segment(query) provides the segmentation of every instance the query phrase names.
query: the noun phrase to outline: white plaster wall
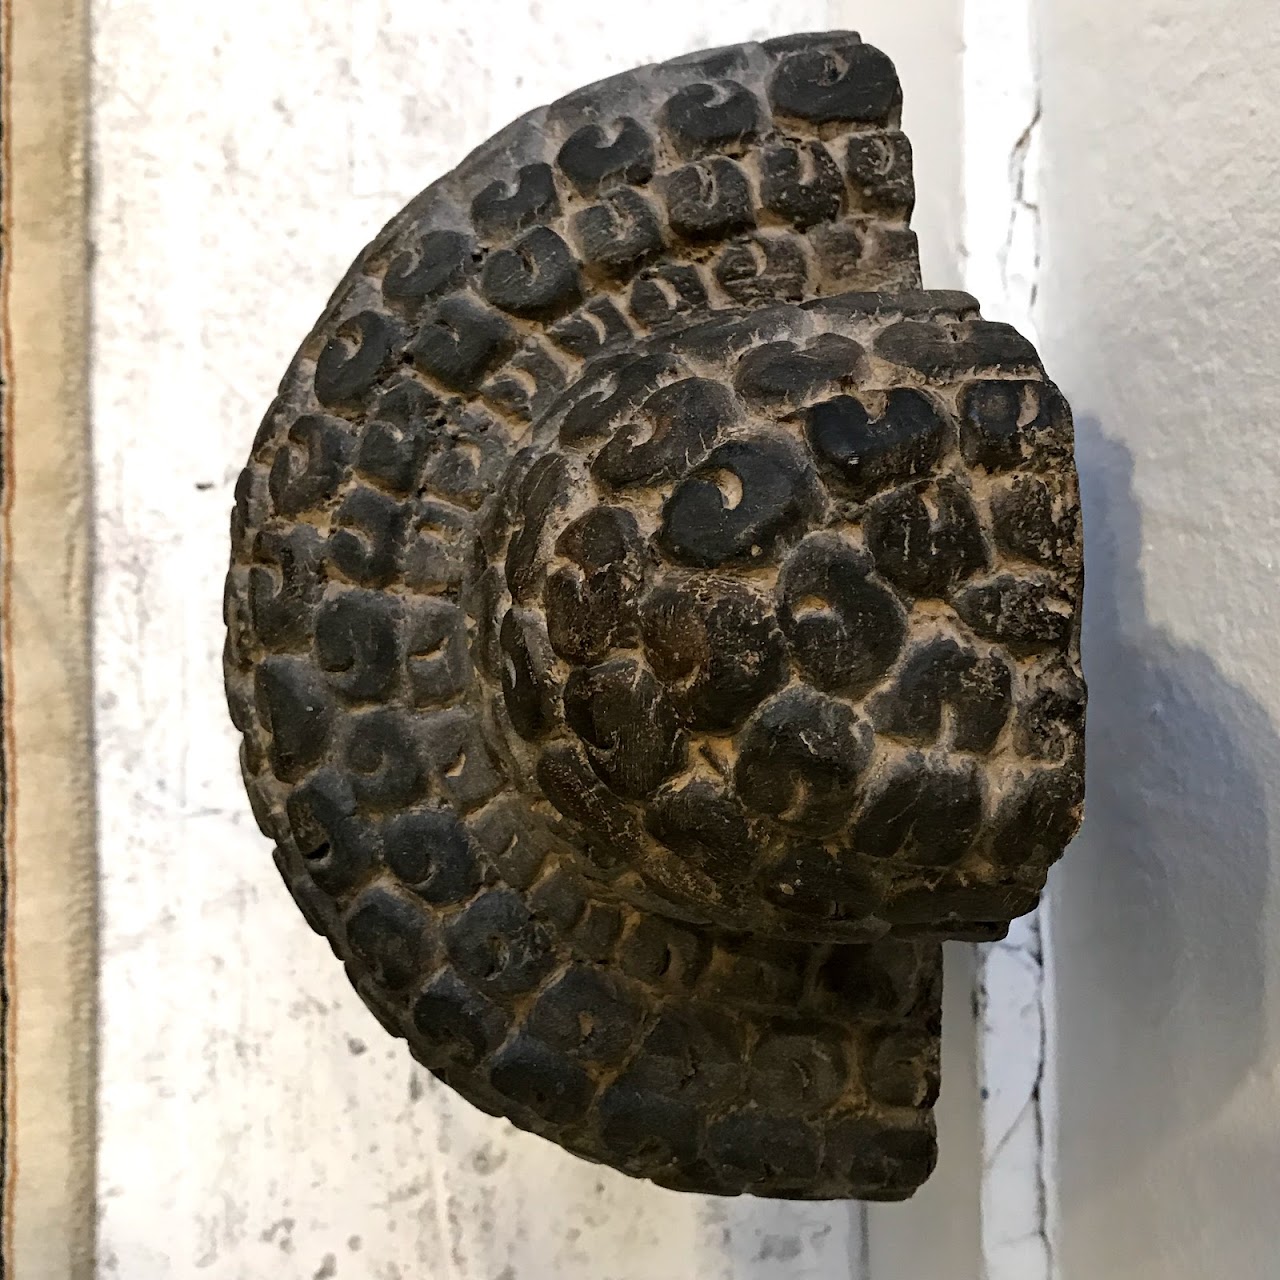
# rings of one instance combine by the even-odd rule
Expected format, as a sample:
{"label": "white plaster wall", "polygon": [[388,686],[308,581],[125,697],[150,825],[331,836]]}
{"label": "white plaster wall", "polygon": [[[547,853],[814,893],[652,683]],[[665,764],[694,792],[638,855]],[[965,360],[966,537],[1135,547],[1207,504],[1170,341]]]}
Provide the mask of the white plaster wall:
{"label": "white plaster wall", "polygon": [[933,283],[943,285],[958,235],[958,2],[829,4],[822,0],[648,0],[643,5],[446,0],[411,6],[384,0],[222,0],[94,0],[93,410],[97,522],[95,645],[102,877],[99,1275],[134,1280],[329,1280],[550,1280],[828,1280],[968,1280],[978,1274],[973,1040],[965,957],[957,955],[950,985],[942,1169],[913,1205],[887,1209],[683,1198],[598,1169],[474,1111],[420,1072],[365,1014],[323,943],[308,932],[277,881],[242,794],[219,680],[220,600],[231,484],[281,370],[355,251],[406,198],[521,111],[615,70],[707,45],[806,29],[860,25],[900,60],[922,172],[922,236]]}
{"label": "white plaster wall", "polygon": [[1087,568],[1085,663],[1091,687],[1087,814],[1082,836],[1054,876],[1049,915],[1057,1029],[1059,1274],[1063,1280],[1264,1280],[1280,1273],[1280,952],[1280,735],[1280,577],[1280,460],[1277,280],[1280,275],[1280,16],[1271,0],[1041,0],[1043,117],[1042,248],[1038,318],[1045,360],[1075,406],[1086,518]]}

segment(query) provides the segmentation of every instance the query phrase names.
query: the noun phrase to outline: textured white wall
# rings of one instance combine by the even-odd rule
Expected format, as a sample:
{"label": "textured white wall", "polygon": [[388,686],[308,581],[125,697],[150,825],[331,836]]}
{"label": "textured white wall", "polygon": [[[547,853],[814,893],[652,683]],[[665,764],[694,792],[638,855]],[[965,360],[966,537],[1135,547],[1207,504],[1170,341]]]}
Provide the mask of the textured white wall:
{"label": "textured white wall", "polygon": [[[707,1280],[836,1279],[966,1280],[976,1274],[976,1137],[965,985],[952,983],[943,1170],[918,1203],[864,1214],[851,1205],[800,1205],[678,1197],[585,1164],[477,1112],[437,1086],[369,1019],[327,951],[289,904],[244,802],[219,681],[220,595],[231,484],[281,370],[356,250],[410,195],[519,112],[613,71],[697,47],[860,20],[825,0],[740,0],[732,7],[689,0],[648,0],[640,5],[443,0],[413,7],[384,0],[228,0],[212,5],[163,0],[98,0],[94,5],[94,418],[98,553],[95,628],[102,874],[100,1275],[142,1280],[354,1277],[358,1280]],[[949,261],[958,206],[958,4],[951,0],[865,4],[865,34],[882,38],[901,63],[923,169],[925,257],[932,268]]]}
{"label": "textured white wall", "polygon": [[1091,687],[1087,814],[1083,835],[1054,877],[1050,913],[1058,1024],[1060,1275],[1063,1280],[1259,1280],[1276,1276],[1280,1174],[1280,790],[1280,659],[1277,649],[1280,452],[1276,285],[1280,270],[1280,96],[1280,24],[1269,0],[1042,0],[1043,240],[1038,317],[1046,362],[1073,402],[1078,423],[1087,539],[1085,666]]}

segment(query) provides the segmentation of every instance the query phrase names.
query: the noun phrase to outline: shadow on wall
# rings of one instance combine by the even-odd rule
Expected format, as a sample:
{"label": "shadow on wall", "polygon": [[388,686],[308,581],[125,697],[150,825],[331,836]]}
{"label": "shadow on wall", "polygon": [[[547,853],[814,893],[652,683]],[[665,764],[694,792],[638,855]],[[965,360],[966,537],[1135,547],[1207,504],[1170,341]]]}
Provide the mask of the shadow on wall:
{"label": "shadow on wall", "polygon": [[[1052,888],[1052,922],[1057,978],[1063,1183],[1060,1187],[1064,1239],[1107,1217],[1121,1224],[1142,1191],[1141,1170],[1170,1158],[1181,1140],[1212,1122],[1259,1059],[1265,1023],[1265,948],[1261,932],[1269,878],[1268,779],[1280,765],[1280,740],[1264,708],[1223,674],[1208,655],[1183,645],[1147,618],[1141,568],[1142,524],[1131,453],[1087,417],[1076,425],[1087,546],[1084,659],[1090,689],[1086,822]],[[1071,1158],[1072,1144],[1102,1144],[1119,1178],[1111,1185],[1071,1183],[1071,1170],[1099,1169],[1097,1158]],[[1133,1238],[1134,1259],[1142,1259],[1151,1242]],[[1111,1241],[1142,1234],[1110,1228]]]}

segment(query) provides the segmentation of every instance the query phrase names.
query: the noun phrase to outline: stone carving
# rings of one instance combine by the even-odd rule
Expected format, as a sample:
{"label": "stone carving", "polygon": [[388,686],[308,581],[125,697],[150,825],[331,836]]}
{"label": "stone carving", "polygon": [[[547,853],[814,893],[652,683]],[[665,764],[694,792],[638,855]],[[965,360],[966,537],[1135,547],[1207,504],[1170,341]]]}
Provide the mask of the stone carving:
{"label": "stone carving", "polygon": [[237,488],[226,599],[226,681],[250,798],[288,888],[376,1016],[431,1071],[478,1106],[589,1158],[678,1189],[791,1197],[903,1198],[934,1164],[942,939],[994,939],[1031,907],[1080,818],[1084,695],[1078,652],[1081,545],[1069,409],[1026,341],[961,294],[920,291],[909,143],[898,128],[901,90],[889,59],[845,32],[715,50],[609,79],[515,122],[416,199],[362,252],[285,375]]}

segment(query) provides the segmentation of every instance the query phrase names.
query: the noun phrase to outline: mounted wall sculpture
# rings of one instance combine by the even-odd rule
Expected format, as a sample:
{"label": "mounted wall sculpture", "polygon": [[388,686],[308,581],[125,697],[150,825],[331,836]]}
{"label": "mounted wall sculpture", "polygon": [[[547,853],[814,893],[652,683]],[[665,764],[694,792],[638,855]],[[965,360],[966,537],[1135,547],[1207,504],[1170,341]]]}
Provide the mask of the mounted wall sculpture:
{"label": "mounted wall sculpture", "polygon": [[902,1199],[935,1164],[942,939],[994,939],[1031,908],[1081,816],[1084,689],[1078,656],[1081,542],[1070,411],[1028,342],[961,293],[921,292],[899,84],[889,58],[846,32],[709,51],[609,79],[520,119],[419,195],[360,255],[286,373],[237,488],[226,599],[228,694],[252,806],[291,893],[377,1017],[432,1072],[471,1101],[582,1156],[677,1189],[785,1197]]}

